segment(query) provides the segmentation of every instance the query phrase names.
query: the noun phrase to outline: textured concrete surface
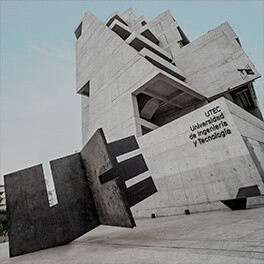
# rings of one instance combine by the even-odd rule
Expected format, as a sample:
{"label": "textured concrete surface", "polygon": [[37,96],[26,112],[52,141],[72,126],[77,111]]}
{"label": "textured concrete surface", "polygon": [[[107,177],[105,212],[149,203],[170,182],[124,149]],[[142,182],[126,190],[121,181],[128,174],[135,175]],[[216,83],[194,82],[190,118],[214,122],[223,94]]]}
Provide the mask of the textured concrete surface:
{"label": "textured concrete surface", "polygon": [[[252,82],[261,76],[245,53],[237,36],[227,22],[223,24],[195,40],[190,42],[177,22],[168,10],[149,22],[142,16],[138,18],[133,10],[129,9],[124,14],[114,13],[104,23],[88,11],[82,20],[82,32],[76,43],[76,89],[82,96],[82,136],[84,145],[98,127],[103,127],[109,142],[133,135],[137,137],[141,151],[146,161],[149,171],[129,182],[133,184],[151,175],[159,191],[151,198],[131,209],[136,217],[150,216],[151,212],[161,216],[180,214],[187,208],[192,212],[198,212],[225,208],[220,201],[235,198],[239,188],[257,185],[264,195],[264,123],[258,113],[257,100]],[[198,126],[209,119],[220,115],[220,112],[210,114],[211,109],[220,106],[224,118]],[[220,132],[225,136],[216,137]],[[191,129],[198,124],[197,129]],[[245,73],[246,68],[251,71]],[[83,89],[88,91],[83,93]]]}
{"label": "textured concrete surface", "polygon": [[4,243],[0,245],[0,264],[15,263],[69,263],[73,264],[78,263],[102,264],[133,263],[149,263],[153,264],[168,263],[199,263],[203,264],[222,263],[229,264],[239,263],[244,264],[259,263],[263,264],[264,260],[264,212],[263,207],[238,211],[231,211],[227,210],[193,214],[187,216],[183,215],[168,217],[164,217],[153,219],[143,219],[137,221],[137,226],[134,230],[115,227],[101,226],[95,229],[67,245],[41,251],[9,259],[8,256],[8,243]]}
{"label": "textured concrete surface", "polygon": [[[220,98],[200,108],[153,131],[138,138],[138,143],[146,161],[148,167],[157,187],[158,191],[151,199],[147,199],[145,203],[136,205],[132,211],[135,216],[143,217],[148,216],[152,213],[161,216],[180,214],[186,209],[195,212],[220,209],[225,207],[218,201],[236,198],[239,188],[255,185],[259,187],[261,194],[264,194],[264,186],[257,167],[242,137],[243,136],[248,137],[252,140],[259,142],[264,139],[264,123],[260,120],[224,98]],[[219,116],[221,113],[226,126],[220,129],[216,129],[211,133],[207,133],[206,129],[216,125],[219,125],[220,121],[195,129],[194,126],[199,125],[211,117]],[[231,133],[219,138],[210,140],[207,138],[217,132],[222,132],[227,128]],[[219,113],[208,117],[204,114],[210,110],[219,107]],[[189,138],[192,134],[196,135],[193,139]],[[208,140],[202,143],[202,139]]]}
{"label": "textured concrete surface", "polygon": [[92,194],[89,188],[82,165],[81,157],[79,153],[51,161],[51,166],[54,182],[59,203],[53,207],[49,207],[42,165],[38,165],[30,168],[15,172],[5,176],[6,195],[7,207],[7,214],[9,229],[10,253],[13,256],[35,251],[68,243],[92,229],[96,227],[100,224],[94,207]]}
{"label": "textured concrete surface", "polygon": [[135,226],[134,220],[130,210],[130,206],[126,203],[126,199],[122,192],[122,188],[118,183],[118,179],[114,179],[110,181],[103,184],[100,183],[99,176],[108,171],[114,168],[115,164],[114,161],[114,157],[111,156],[108,150],[106,141],[102,130],[98,129],[96,132],[84,147],[81,152],[81,155],[83,160],[83,164],[85,168],[88,181],[93,195],[95,206],[99,219],[100,223],[110,225],[116,226],[131,227]]}

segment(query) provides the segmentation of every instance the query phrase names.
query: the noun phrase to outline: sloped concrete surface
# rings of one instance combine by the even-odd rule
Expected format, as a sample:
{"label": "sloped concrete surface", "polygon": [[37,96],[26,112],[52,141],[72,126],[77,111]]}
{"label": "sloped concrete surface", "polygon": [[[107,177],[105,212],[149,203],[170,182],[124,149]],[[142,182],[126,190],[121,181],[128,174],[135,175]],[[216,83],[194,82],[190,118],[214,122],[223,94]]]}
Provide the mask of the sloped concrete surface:
{"label": "sloped concrete surface", "polygon": [[0,244],[0,263],[73,263],[109,263],[149,263],[153,264],[168,263],[233,263],[264,263],[264,207],[258,207],[258,208],[236,211],[225,210],[187,215],[182,215],[152,219],[142,219],[137,221],[137,227],[133,229],[103,226],[97,228],[67,245],[49,249],[9,259],[8,254],[8,243]]}

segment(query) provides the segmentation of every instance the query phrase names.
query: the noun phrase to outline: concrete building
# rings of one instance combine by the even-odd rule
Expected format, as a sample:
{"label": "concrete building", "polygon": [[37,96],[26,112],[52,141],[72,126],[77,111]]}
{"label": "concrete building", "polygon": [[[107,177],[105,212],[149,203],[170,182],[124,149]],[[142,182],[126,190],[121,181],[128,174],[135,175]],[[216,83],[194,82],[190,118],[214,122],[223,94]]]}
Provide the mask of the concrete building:
{"label": "concrete building", "polygon": [[[149,22],[144,16],[138,18],[131,8],[122,14],[115,12],[104,23],[88,11],[75,31],[76,39],[76,90],[82,97],[82,140],[84,145],[99,126],[103,128],[108,141],[115,140],[132,135],[136,136],[149,169],[140,179],[135,179],[125,182],[129,186],[145,177],[152,176],[159,192],[133,208],[135,216],[142,217],[154,213],[158,215],[171,215],[183,213],[187,209],[192,212],[220,209],[224,207],[221,201],[235,198],[240,188],[257,186],[262,196],[264,191],[264,124],[253,85],[254,80],[261,76],[242,48],[240,40],[228,23],[224,23],[195,40],[190,42],[182,28],[168,10]],[[138,153],[136,150],[133,154],[120,156],[120,161]],[[251,201],[252,204],[260,203],[262,197]]]}

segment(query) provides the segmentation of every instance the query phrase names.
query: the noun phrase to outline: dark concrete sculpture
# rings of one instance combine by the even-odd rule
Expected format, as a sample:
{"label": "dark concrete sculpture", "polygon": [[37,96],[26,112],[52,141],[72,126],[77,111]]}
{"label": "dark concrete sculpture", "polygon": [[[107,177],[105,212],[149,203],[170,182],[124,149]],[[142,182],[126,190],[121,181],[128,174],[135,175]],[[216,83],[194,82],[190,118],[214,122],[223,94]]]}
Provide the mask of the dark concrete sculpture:
{"label": "dark concrete sculpture", "polygon": [[78,153],[55,160],[50,162],[58,200],[58,204],[53,207],[49,207],[42,165],[39,165],[9,174],[4,177],[5,181],[8,223],[9,227],[9,248],[11,257],[68,243],[101,224],[134,228],[135,223],[130,207],[145,199],[156,192],[157,190],[151,177],[144,180],[128,188],[126,186],[125,181],[138,175],[148,170],[142,154],[119,163],[115,157],[139,148],[134,136],[130,137],[107,144],[102,129],[98,129],[82,150]]}
{"label": "dark concrete sculpture", "polygon": [[257,185],[252,185],[254,186],[243,187],[239,189],[237,195],[235,199],[224,200],[220,201],[226,205],[226,206],[232,210],[239,210],[246,209],[247,203],[247,198],[250,197],[258,196],[260,195],[260,191]]}

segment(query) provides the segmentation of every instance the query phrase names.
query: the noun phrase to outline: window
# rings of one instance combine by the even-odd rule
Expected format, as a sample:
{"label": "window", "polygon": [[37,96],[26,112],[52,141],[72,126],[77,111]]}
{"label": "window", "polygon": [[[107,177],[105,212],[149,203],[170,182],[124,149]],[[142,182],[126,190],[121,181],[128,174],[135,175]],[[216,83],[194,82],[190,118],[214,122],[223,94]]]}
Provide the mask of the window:
{"label": "window", "polygon": [[183,40],[179,41],[180,48],[181,47],[182,47],[188,44],[189,42],[190,44],[190,42],[180,27],[178,26],[177,28],[182,39]]}
{"label": "window", "polygon": [[236,38],[236,40],[241,47],[243,46],[241,44],[239,38]]}
{"label": "window", "polygon": [[152,129],[150,129],[144,126],[141,126],[142,131],[142,135],[144,135],[152,131]]}
{"label": "window", "polygon": [[90,97],[90,81],[89,81],[77,92],[80,94]]}
{"label": "window", "polygon": [[79,39],[80,35],[81,37],[82,31],[82,22],[81,22],[77,29],[76,29],[74,33],[76,37],[76,39]]}

